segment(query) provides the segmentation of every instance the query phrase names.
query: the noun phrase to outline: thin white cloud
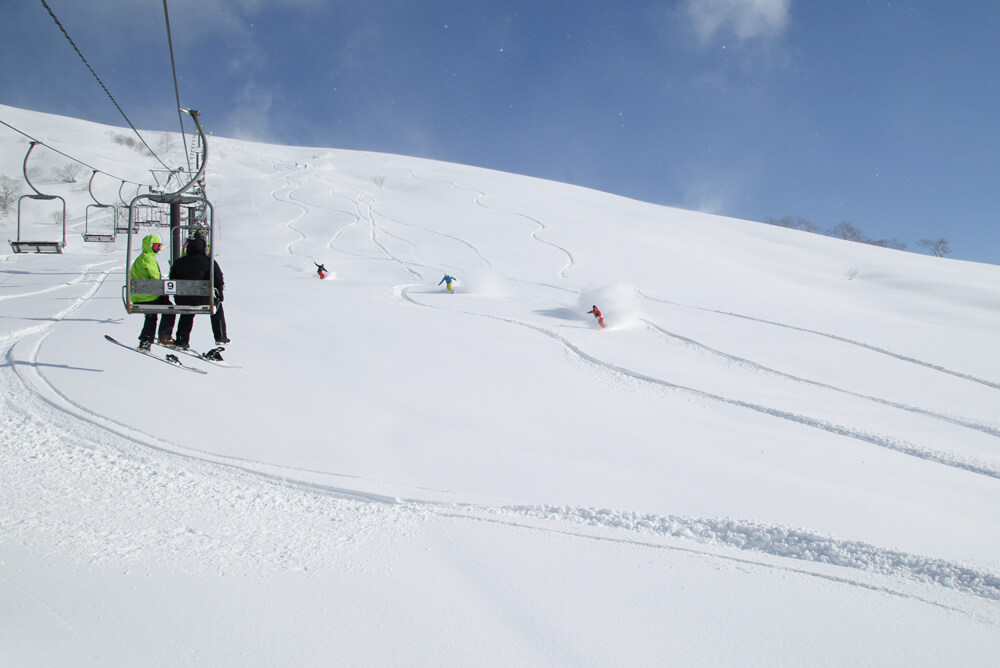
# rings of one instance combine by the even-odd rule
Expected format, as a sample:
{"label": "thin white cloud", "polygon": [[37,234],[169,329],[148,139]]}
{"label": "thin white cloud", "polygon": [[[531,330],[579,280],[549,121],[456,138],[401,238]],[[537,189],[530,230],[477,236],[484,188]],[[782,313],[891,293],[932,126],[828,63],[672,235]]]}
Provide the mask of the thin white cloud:
{"label": "thin white cloud", "polygon": [[704,45],[716,42],[736,39],[739,43],[759,39],[769,39],[779,36],[789,24],[791,0],[685,0],[683,11],[700,43]]}

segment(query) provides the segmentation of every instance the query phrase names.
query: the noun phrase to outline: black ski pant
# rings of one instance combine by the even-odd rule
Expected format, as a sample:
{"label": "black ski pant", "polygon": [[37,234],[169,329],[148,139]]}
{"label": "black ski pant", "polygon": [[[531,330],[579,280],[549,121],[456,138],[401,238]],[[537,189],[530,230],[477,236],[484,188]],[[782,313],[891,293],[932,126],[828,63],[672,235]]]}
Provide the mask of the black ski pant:
{"label": "black ski pant", "polygon": [[[226,334],[226,325],[224,312],[221,302],[216,305],[216,313],[210,316],[211,325],[215,341],[225,341],[227,337]],[[194,314],[183,314],[178,318],[176,338],[177,343],[181,343],[190,345],[190,334],[193,327]]]}
{"label": "black ski pant", "polygon": [[[171,313],[164,313],[160,319],[159,324],[159,328],[157,329],[158,314],[154,313],[150,313],[145,315],[143,327],[139,337],[140,343],[154,341],[154,332],[158,338],[162,338],[171,337],[175,321],[175,314]],[[145,302],[146,304],[163,305],[168,305],[172,304],[168,296],[162,295],[152,302]]]}
{"label": "black ski pant", "polygon": [[216,313],[211,316],[211,324],[214,337],[216,342],[223,342],[227,340],[227,329],[223,307],[223,303],[219,302],[216,307]]}
{"label": "black ski pant", "polygon": [[183,314],[179,316],[177,326],[175,340],[177,344],[189,345],[190,341],[190,334],[193,326],[194,314]]}

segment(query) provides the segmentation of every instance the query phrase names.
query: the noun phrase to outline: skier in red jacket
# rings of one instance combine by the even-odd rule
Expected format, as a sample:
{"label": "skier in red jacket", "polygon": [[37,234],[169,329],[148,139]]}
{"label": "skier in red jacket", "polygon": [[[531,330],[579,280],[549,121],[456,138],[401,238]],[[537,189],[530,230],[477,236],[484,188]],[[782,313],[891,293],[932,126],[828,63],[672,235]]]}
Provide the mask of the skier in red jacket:
{"label": "skier in red jacket", "polygon": [[603,316],[601,312],[595,304],[592,308],[588,313],[593,314],[599,325],[601,329],[605,329],[605,321]]}

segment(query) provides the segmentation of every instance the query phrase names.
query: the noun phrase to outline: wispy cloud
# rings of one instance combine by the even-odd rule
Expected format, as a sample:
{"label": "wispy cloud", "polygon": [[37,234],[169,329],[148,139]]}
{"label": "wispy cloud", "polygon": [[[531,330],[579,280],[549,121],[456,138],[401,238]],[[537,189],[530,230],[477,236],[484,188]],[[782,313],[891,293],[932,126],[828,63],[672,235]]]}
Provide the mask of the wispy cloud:
{"label": "wispy cloud", "polygon": [[790,20],[790,10],[791,0],[684,0],[683,13],[701,44],[706,45],[722,40],[735,40],[742,42],[777,37],[784,31]]}

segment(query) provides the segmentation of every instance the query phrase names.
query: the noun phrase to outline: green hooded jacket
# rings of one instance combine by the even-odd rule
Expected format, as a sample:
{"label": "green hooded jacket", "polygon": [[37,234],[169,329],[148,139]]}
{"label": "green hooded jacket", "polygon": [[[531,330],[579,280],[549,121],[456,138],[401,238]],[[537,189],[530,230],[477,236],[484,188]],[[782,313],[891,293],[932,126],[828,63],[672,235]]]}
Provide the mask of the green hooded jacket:
{"label": "green hooded jacket", "polygon": [[[142,251],[133,263],[130,270],[130,278],[143,279],[161,279],[161,273],[156,254],[151,247],[153,243],[162,243],[160,237],[154,233],[144,237],[142,241]],[[155,301],[160,296],[154,295],[131,294],[132,302],[138,303]]]}

